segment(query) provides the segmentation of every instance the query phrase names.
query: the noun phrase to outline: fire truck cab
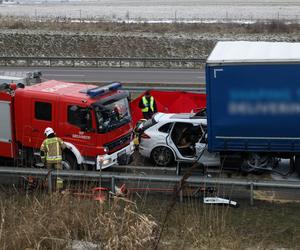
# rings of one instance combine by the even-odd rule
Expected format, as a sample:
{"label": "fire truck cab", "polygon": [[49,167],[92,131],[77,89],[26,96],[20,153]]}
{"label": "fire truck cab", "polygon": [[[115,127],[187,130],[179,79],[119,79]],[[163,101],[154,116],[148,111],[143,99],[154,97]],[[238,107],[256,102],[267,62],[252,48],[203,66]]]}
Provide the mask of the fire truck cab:
{"label": "fire truck cab", "polygon": [[34,164],[35,155],[39,152],[40,146],[45,138],[44,131],[46,127],[52,127],[58,137],[62,138],[69,148],[63,151],[63,166],[67,169],[79,169],[80,166],[93,166],[93,169],[102,169],[117,164],[125,164],[129,162],[134,150],[131,117],[128,100],[129,96],[128,92],[120,89],[120,83],[113,83],[107,86],[101,87],[90,85],[57,81],[52,80],[47,82],[19,88],[2,93],[0,108],[1,112],[1,117],[8,117],[1,120],[0,133],[0,155],[6,157],[17,158],[21,158],[28,163]]}

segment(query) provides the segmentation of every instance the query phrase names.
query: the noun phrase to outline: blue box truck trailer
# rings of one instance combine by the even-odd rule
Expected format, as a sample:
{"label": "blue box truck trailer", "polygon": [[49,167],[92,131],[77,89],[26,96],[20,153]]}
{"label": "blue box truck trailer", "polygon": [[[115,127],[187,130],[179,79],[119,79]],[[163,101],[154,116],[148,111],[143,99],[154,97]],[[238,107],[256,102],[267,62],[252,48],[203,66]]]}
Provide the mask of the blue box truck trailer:
{"label": "blue box truck trailer", "polygon": [[219,152],[222,158],[237,156],[242,160],[242,170],[252,172],[275,168],[279,158],[289,158],[292,166],[300,175],[300,43],[234,41],[236,42],[218,42],[208,58],[206,65],[207,109],[207,123],[208,151],[213,152]]}

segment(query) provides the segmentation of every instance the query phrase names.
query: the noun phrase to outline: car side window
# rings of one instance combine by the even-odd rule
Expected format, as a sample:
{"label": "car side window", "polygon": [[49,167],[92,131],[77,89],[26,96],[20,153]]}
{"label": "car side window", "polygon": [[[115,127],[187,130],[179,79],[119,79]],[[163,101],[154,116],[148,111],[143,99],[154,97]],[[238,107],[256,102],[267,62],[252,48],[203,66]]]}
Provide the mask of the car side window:
{"label": "car side window", "polygon": [[173,123],[168,123],[166,124],[165,124],[158,129],[159,131],[165,133],[169,133],[169,132],[171,128]]}

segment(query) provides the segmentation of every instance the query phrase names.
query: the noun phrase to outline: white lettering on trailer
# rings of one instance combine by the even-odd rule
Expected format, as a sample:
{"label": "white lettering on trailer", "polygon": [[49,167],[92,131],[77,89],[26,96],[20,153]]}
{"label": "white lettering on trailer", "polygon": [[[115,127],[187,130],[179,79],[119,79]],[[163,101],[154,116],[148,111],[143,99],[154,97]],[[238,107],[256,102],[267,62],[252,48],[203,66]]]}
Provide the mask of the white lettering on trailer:
{"label": "white lettering on trailer", "polygon": [[46,92],[56,92],[58,90],[69,87],[74,85],[76,84],[61,84],[63,85],[58,85],[54,87],[42,89],[44,90],[41,91]]}
{"label": "white lettering on trailer", "polygon": [[246,116],[255,115],[267,115],[271,116],[286,115],[299,115],[300,113],[300,104],[297,102],[229,102],[228,107],[228,113],[231,115],[242,115]]}

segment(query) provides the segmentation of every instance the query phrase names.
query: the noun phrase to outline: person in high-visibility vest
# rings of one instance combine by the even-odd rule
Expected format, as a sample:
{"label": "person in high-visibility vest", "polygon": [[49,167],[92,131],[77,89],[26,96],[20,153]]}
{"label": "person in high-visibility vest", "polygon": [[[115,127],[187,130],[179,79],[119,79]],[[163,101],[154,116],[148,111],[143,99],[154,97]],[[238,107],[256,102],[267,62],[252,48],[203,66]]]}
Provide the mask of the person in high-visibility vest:
{"label": "person in high-visibility vest", "polygon": [[139,103],[139,109],[140,107],[143,114],[144,119],[151,119],[153,115],[153,114],[157,112],[157,108],[155,100],[153,96],[151,96],[150,92],[148,89],[145,93],[145,94],[141,99]]}
{"label": "person in high-visibility vest", "polygon": [[[57,138],[53,129],[49,127],[47,127],[44,132],[45,136],[47,137],[43,142],[40,148],[41,152],[41,158],[44,163],[48,169],[61,170],[62,168],[62,150],[67,147],[65,143],[63,142],[61,138],[58,137]],[[56,190],[60,189],[62,180],[58,178],[55,180]]]}

